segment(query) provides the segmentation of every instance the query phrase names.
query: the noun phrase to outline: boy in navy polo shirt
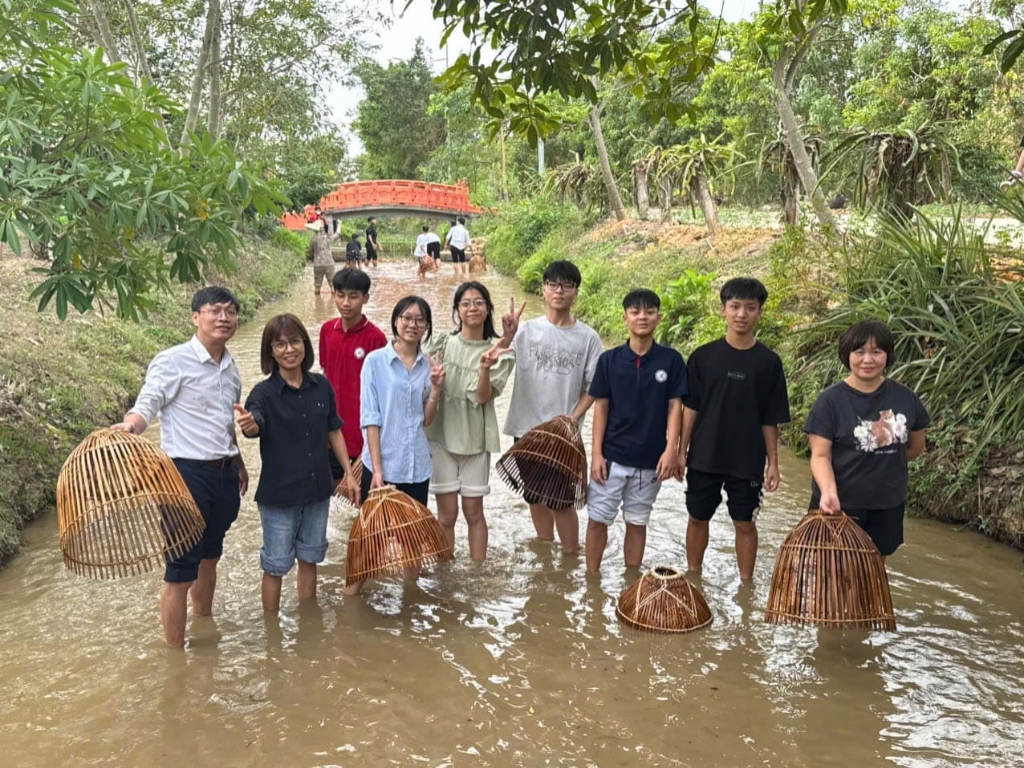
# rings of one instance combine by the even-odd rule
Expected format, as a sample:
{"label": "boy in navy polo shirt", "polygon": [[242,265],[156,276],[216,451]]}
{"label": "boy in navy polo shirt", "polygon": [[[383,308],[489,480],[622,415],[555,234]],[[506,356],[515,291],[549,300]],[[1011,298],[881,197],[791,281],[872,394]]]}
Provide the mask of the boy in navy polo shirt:
{"label": "boy in navy polo shirt", "polygon": [[626,526],[624,556],[626,567],[639,567],[643,558],[648,520],[662,482],[676,475],[677,448],[682,422],[682,397],[688,393],[686,365],[678,351],[654,343],[653,334],[660,320],[660,299],[653,291],[642,289],[630,292],[623,300],[624,321],[629,331],[628,343],[602,353],[588,394],[595,398],[594,408],[591,480],[588,493],[588,524],[586,538],[586,563],[588,571],[599,571],[607,540],[607,528],[615,519],[621,506]]}

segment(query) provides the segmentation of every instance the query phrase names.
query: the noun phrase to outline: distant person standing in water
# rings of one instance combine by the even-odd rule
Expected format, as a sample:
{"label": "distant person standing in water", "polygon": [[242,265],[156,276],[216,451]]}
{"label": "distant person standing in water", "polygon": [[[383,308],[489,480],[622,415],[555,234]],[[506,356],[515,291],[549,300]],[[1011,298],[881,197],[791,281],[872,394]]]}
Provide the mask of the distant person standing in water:
{"label": "distant person standing in water", "polygon": [[326,281],[329,290],[335,269],[332,251],[333,241],[337,238],[337,234],[330,234],[330,224],[329,220],[323,220],[323,227],[310,241],[307,251],[307,256],[313,262],[314,278],[314,295],[321,295],[321,284]]}
{"label": "distant person standing in water", "polygon": [[440,268],[441,260],[441,241],[439,236],[427,227],[425,232],[426,236],[426,246],[428,255],[432,258],[435,270]]}
{"label": "distant person standing in water", "polygon": [[365,232],[366,236],[366,260],[371,263],[375,269],[378,265],[378,253],[380,246],[377,238],[376,217],[372,216],[368,218],[368,226]]}
{"label": "distant person standing in water", "polygon": [[467,259],[466,250],[472,247],[468,231],[465,226],[466,219],[460,215],[453,227],[448,232],[445,244],[451,252],[454,274],[468,274],[466,263]]}
{"label": "distant person standing in water", "polygon": [[206,523],[201,540],[182,556],[167,559],[160,605],[161,619],[167,644],[175,648],[184,646],[188,601],[190,595],[194,617],[211,615],[217,566],[222,553],[225,535],[239,514],[240,498],[248,488],[248,475],[237,446],[234,409],[241,397],[241,377],[237,364],[225,345],[237,331],[239,302],[232,292],[222,287],[206,287],[193,295],[191,320],[197,331],[191,340],[158,353],[148,367],[144,383],[133,407],[114,428],[140,435],[155,417],[160,417],[161,447],[172,458]]}

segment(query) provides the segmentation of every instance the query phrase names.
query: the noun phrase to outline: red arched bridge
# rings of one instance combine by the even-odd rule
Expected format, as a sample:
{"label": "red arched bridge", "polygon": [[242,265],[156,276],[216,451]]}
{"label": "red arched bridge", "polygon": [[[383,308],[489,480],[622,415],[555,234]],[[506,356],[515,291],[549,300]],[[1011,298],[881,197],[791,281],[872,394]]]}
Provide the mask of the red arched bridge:
{"label": "red arched bridge", "polygon": [[468,184],[464,178],[456,186],[417,181],[394,180],[351,182],[342,184],[320,199],[318,215],[315,206],[306,206],[304,212],[288,212],[282,218],[282,223],[290,229],[301,230],[320,217],[331,219],[392,215],[408,215],[435,218],[448,218],[460,215],[473,215],[485,213],[484,209],[470,203]]}

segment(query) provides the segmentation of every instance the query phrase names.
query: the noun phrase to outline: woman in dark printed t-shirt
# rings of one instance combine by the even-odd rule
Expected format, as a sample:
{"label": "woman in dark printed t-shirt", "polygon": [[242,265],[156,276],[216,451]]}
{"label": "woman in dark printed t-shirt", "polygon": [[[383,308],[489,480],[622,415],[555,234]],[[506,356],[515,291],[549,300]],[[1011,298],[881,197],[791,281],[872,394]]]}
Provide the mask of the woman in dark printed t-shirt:
{"label": "woman in dark printed t-shirt", "polygon": [[886,325],[876,320],[865,320],[854,324],[844,332],[839,341],[839,358],[849,372],[846,379],[827,388],[813,406],[804,427],[809,436],[811,450],[812,494],[810,506],[831,514],[845,511],[869,534],[883,556],[892,555],[903,542],[903,519],[907,493],[908,463],[925,451],[925,431],[929,424],[929,416],[922,402],[912,390],[886,377],[885,373],[895,361],[893,335]]}

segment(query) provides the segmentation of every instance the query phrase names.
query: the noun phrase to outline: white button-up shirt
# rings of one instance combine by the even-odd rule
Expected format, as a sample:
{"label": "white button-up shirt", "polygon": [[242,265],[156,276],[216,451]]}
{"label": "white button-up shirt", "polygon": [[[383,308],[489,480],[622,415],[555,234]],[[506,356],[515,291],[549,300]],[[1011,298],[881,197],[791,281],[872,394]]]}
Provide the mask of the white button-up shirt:
{"label": "white button-up shirt", "polygon": [[235,440],[234,404],[241,400],[241,376],[233,357],[226,349],[219,363],[214,360],[195,334],[189,342],[172,347],[157,354],[148,367],[145,382],[133,408],[129,411],[142,417],[148,423],[159,415],[162,448],[170,457],[199,460],[212,460],[236,455],[238,450]]}
{"label": "white button-up shirt", "polygon": [[448,239],[450,245],[463,250],[470,244],[470,237],[467,229],[462,224],[457,224],[448,232]]}

